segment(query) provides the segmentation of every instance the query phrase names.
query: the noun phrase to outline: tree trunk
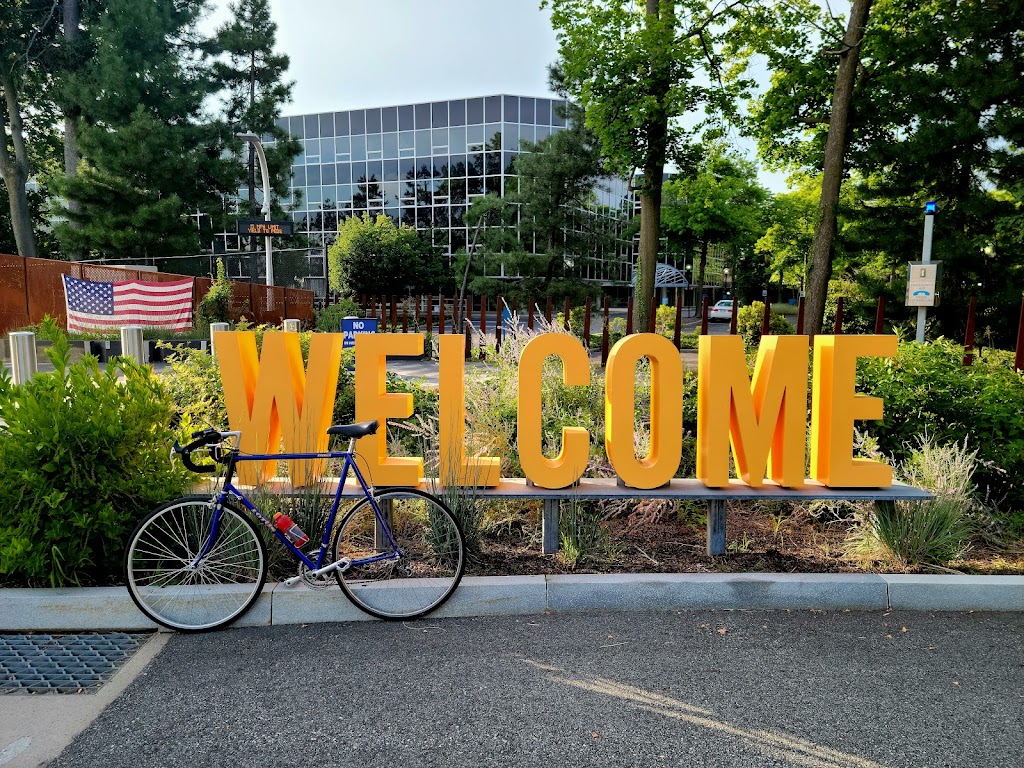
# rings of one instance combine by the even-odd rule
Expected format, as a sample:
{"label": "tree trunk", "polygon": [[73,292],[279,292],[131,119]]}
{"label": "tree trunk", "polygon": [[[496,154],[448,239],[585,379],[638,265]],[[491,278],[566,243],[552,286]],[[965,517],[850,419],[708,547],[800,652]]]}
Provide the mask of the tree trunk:
{"label": "tree trunk", "polygon": [[[81,159],[77,144],[77,121],[79,110],[74,107],[66,107],[64,117],[64,154],[65,176],[69,178],[77,176],[78,166]],[[78,36],[80,20],[80,0],[63,0],[63,24],[64,38],[69,48],[73,46]],[[69,198],[66,202],[67,210],[74,215],[78,210],[78,206],[76,201]],[[81,260],[83,253],[78,249],[69,251],[69,255],[72,260]],[[77,228],[81,225],[72,217],[68,221],[70,227]]]}
{"label": "tree trunk", "polygon": [[835,237],[837,230],[837,208],[844,167],[844,159],[855,78],[858,66],[860,50],[872,0],[853,0],[850,17],[844,38],[832,101],[824,158],[822,188],[814,239],[811,252],[811,268],[806,291],[806,330],[812,336],[821,333],[828,285],[831,276]]}
{"label": "tree trunk", "polygon": [[[0,88],[3,92],[4,104],[0,110],[0,171],[8,194],[13,232],[19,256],[34,258],[37,254],[28,203],[26,186],[30,169],[24,138],[19,99],[9,72],[0,74]],[[14,152],[12,158],[6,139],[8,123]]]}
{"label": "tree trunk", "polygon": [[[642,171],[644,176],[640,193],[641,209],[638,262],[640,278],[634,290],[634,327],[641,333],[654,331],[650,326],[651,303],[653,299],[660,238],[660,221],[664,168],[667,149],[668,117],[666,101],[671,85],[669,73],[658,50],[653,50],[650,57],[651,77],[651,94],[657,106],[653,116],[643,126],[647,141],[647,151]],[[646,0],[646,14],[649,27],[655,21],[674,22],[672,0]],[[666,15],[664,19],[660,19],[662,9]]]}

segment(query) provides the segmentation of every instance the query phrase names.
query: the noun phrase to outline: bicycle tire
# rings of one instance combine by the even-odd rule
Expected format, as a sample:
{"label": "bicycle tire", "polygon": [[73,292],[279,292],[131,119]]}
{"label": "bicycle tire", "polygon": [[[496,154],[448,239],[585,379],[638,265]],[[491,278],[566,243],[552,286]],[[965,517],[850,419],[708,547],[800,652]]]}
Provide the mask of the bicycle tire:
{"label": "bicycle tire", "polygon": [[[445,503],[431,494],[415,489],[394,488],[381,491],[374,496],[378,504],[391,505],[390,533],[402,554],[399,558],[383,560],[334,572],[339,585],[348,599],[362,611],[383,620],[401,620],[419,618],[438,608],[452,596],[465,571],[466,557],[464,537],[458,521]],[[391,550],[390,543],[379,527],[371,504],[365,497],[351,508],[335,531],[331,544],[332,558],[336,563],[342,556],[355,559],[385,555]]]}
{"label": "bicycle tire", "polygon": [[205,544],[212,521],[213,505],[210,496],[186,496],[160,506],[140,522],[131,536],[124,556],[124,577],[130,595],[137,606],[145,615],[162,626],[182,632],[202,632],[221,628],[240,618],[259,597],[267,577],[268,563],[265,544],[255,523],[235,505],[225,501],[220,519],[218,535],[211,550],[193,570],[187,567]]}

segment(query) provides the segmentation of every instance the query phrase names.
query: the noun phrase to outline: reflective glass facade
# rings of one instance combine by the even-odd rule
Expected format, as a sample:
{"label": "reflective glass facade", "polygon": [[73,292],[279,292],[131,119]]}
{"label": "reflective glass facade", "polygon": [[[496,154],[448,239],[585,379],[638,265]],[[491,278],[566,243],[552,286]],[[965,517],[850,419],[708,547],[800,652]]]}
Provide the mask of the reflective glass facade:
{"label": "reflective glass facade", "polygon": [[[512,159],[519,153],[521,140],[537,142],[565,126],[556,100],[495,94],[485,97],[284,117],[278,123],[301,141],[305,149],[294,161],[291,199],[281,202],[292,209],[297,230],[326,245],[332,241],[341,219],[366,212],[389,215],[395,222],[433,231],[435,239],[450,254],[467,245],[473,235],[465,222],[465,212],[474,199],[489,193],[505,194],[517,189],[518,180],[512,171]],[[611,254],[566,254],[581,277],[605,283],[624,283],[632,280],[632,244],[623,236]],[[601,212],[617,235],[625,231],[625,211],[632,212],[632,203],[623,180],[609,180],[595,197],[594,208]]]}

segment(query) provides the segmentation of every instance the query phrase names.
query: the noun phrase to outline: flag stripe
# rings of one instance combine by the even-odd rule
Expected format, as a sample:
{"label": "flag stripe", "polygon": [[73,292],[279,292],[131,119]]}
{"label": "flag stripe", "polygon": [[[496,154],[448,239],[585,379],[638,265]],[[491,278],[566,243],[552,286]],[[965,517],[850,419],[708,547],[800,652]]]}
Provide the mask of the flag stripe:
{"label": "flag stripe", "polygon": [[116,283],[82,280],[63,275],[69,331],[106,330],[128,324],[137,324],[179,330],[188,329],[192,324],[192,305],[193,279],[188,279],[165,283],[138,281],[124,281]]}

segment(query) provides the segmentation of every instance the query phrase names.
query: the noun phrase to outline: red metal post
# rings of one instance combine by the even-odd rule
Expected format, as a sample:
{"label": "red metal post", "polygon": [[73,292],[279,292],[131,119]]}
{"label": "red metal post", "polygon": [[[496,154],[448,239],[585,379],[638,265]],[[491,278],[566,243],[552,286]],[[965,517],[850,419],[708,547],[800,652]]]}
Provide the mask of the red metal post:
{"label": "red metal post", "polygon": [[591,333],[590,330],[591,318],[592,298],[588,295],[585,302],[584,325],[583,331],[584,347],[589,351]]}
{"label": "red metal post", "polygon": [[674,336],[673,341],[677,349],[681,349],[681,335],[682,313],[682,289],[676,289],[676,302],[675,323]]}
{"label": "red metal post", "polygon": [[879,297],[876,313],[876,318],[874,331],[875,335],[882,335],[884,331],[885,297]]}
{"label": "red metal post", "polygon": [[550,325],[552,318],[552,299],[549,295],[547,298],[545,312],[545,318],[546,322]]}
{"label": "red metal post", "polygon": [[395,329],[397,326],[397,296],[392,294],[391,298],[390,319],[390,325],[391,329]]}
{"label": "red metal post", "polygon": [[834,327],[834,335],[841,335],[843,331],[843,316],[844,300],[842,296],[837,299],[837,306]]}
{"label": "red metal post", "polygon": [[402,308],[402,333],[408,333],[408,303],[409,299],[407,297],[403,297]]}
{"label": "red metal post", "polygon": [[656,317],[657,309],[656,296],[653,296],[650,303],[649,322],[649,333],[656,333]]}
{"label": "red metal post", "polygon": [[633,298],[631,295],[628,299],[627,306],[626,331],[626,335],[633,335]]}
{"label": "red metal post", "polygon": [[439,296],[439,313],[438,330],[439,334],[444,334],[446,331],[445,308],[445,298],[442,292]]}
{"label": "red metal post", "polygon": [[427,334],[432,334],[432,296],[428,294],[426,298],[426,317],[425,322]]}
{"label": "red metal post", "polygon": [[570,329],[570,312],[571,310],[570,299],[567,295],[564,300],[563,318],[563,322],[564,330],[568,332]]}
{"label": "red metal post", "polygon": [[803,335],[804,331],[805,300],[805,299],[802,295],[798,301],[798,314],[797,327],[796,331],[797,335]]}
{"label": "red metal post", "polygon": [[733,298],[732,309],[730,321],[730,335],[737,335],[738,313],[738,300]]}
{"label": "red metal post", "polygon": [[361,294],[361,301],[362,317],[366,317],[367,302],[367,298],[366,294]]}
{"label": "red metal post", "polygon": [[971,366],[973,361],[975,326],[976,298],[972,296],[969,303],[968,315],[964,343],[964,356],[962,362],[964,366]]}
{"label": "red metal post", "polygon": [[701,335],[708,335],[708,321],[709,301],[709,297],[705,296],[703,299],[700,332]]}
{"label": "red metal post", "polygon": [[[763,337],[770,334],[770,305],[767,298],[765,298],[761,333]],[[735,316],[735,307],[733,313]]]}
{"label": "red metal post", "polygon": [[528,297],[527,302],[527,328],[532,331],[534,327],[534,303],[532,297]]}
{"label": "red metal post", "polygon": [[486,313],[486,295],[482,295],[480,298],[479,321],[479,331],[482,337],[486,337],[486,328],[487,324]]}

